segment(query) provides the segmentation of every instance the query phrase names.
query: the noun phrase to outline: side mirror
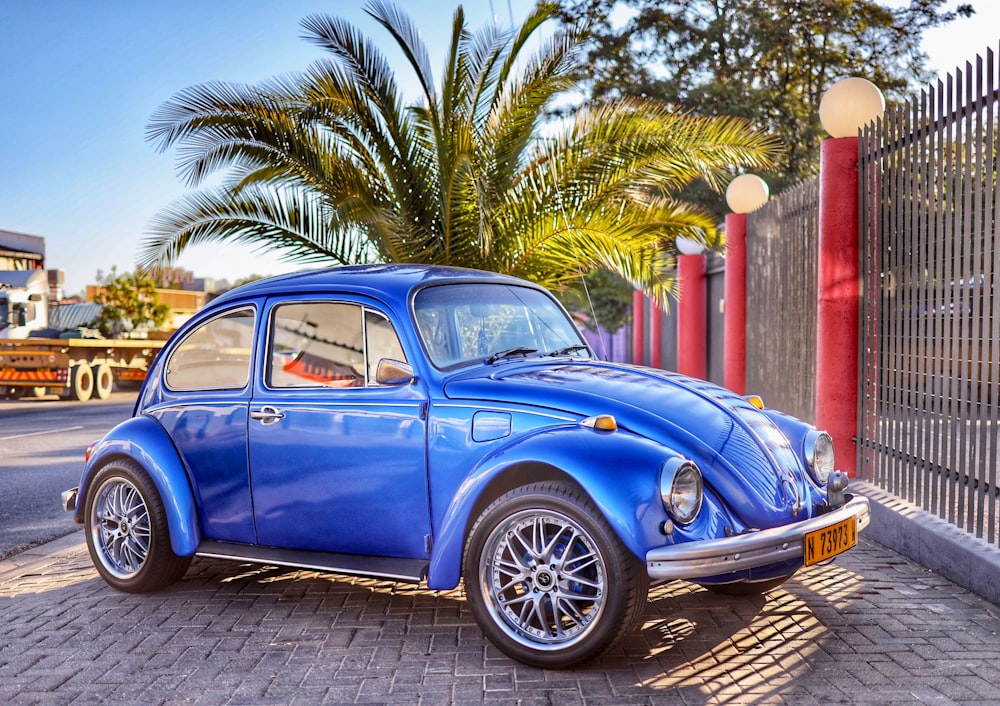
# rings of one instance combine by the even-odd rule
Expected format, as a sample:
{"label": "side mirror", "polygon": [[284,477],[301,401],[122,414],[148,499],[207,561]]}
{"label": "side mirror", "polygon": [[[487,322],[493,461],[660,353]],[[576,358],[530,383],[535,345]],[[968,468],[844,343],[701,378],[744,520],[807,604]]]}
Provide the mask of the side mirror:
{"label": "side mirror", "polygon": [[392,359],[384,358],[379,361],[376,372],[376,383],[380,385],[404,385],[414,383],[415,379],[412,368],[408,363]]}

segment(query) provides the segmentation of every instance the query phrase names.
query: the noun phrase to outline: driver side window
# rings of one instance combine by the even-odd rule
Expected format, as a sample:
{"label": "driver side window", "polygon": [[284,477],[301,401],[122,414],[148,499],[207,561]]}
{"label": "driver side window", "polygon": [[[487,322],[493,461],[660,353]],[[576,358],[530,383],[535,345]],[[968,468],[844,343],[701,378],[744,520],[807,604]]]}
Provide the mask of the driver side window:
{"label": "driver side window", "polygon": [[394,328],[384,315],[354,303],[322,302],[280,304],[273,310],[267,383],[270,388],[359,387],[376,385],[376,372],[380,359],[390,359],[405,362],[405,357]]}

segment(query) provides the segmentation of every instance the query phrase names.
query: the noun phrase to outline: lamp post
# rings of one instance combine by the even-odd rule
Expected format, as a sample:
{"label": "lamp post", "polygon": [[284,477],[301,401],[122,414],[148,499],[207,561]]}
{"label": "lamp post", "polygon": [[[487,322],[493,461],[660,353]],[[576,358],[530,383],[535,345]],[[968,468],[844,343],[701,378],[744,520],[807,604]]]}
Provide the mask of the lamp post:
{"label": "lamp post", "polygon": [[857,455],[852,446],[857,432],[858,378],[858,336],[860,293],[858,175],[858,134],[860,129],[882,115],[885,108],[884,98],[877,87],[866,79],[851,77],[834,84],[823,96],[819,109],[821,124],[832,137],[821,144],[819,187],[819,214],[817,330],[815,425],[831,434],[836,448],[853,452],[838,454],[838,466],[852,477],[857,473]]}
{"label": "lamp post", "polygon": [[680,292],[677,320],[677,370],[682,374],[701,379],[707,377],[706,346],[707,342],[707,313],[705,280],[706,264],[702,245],[693,239],[678,236],[675,243],[678,252],[677,267]]}
{"label": "lamp post", "polygon": [[725,191],[727,204],[732,212],[726,215],[725,224],[727,245],[724,290],[724,386],[739,394],[746,394],[746,231],[747,215],[763,206],[768,201],[769,191],[767,183],[757,175],[745,174],[734,178]]}

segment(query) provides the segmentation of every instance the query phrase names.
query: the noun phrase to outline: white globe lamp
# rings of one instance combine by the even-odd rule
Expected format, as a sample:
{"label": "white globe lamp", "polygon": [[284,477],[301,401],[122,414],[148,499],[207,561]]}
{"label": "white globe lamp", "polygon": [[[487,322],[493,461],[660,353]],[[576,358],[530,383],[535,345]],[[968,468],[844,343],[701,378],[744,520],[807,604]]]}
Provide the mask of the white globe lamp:
{"label": "white globe lamp", "polygon": [[728,206],[733,213],[742,214],[750,213],[762,207],[767,201],[769,197],[769,189],[767,183],[759,176],[752,174],[744,174],[732,180],[726,190],[726,201]]}
{"label": "white globe lamp", "polygon": [[819,108],[820,121],[824,129],[834,138],[849,137],[856,137],[861,128],[882,116],[885,110],[885,100],[880,90],[870,81],[857,77],[849,77],[841,80],[830,87],[822,97]]}
{"label": "white globe lamp", "polygon": [[678,252],[683,255],[699,255],[703,253],[704,249],[702,244],[694,239],[682,236],[678,236],[675,241],[675,245]]}

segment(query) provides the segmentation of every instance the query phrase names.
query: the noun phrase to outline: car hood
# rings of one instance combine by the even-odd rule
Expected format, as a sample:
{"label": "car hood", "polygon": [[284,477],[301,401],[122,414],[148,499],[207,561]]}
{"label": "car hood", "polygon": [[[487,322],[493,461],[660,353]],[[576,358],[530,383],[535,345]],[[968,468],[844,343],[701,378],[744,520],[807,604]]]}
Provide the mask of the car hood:
{"label": "car hood", "polygon": [[445,384],[445,394],[452,399],[507,402],[536,406],[581,417],[603,414],[613,414],[621,428],[656,441],[698,463],[708,485],[729,501],[730,509],[750,528],[765,528],[805,518],[810,511],[811,492],[801,460],[769,417],[737,394],[707,382],[656,369],[589,361],[585,362],[527,362],[480,368],[465,372]]}

